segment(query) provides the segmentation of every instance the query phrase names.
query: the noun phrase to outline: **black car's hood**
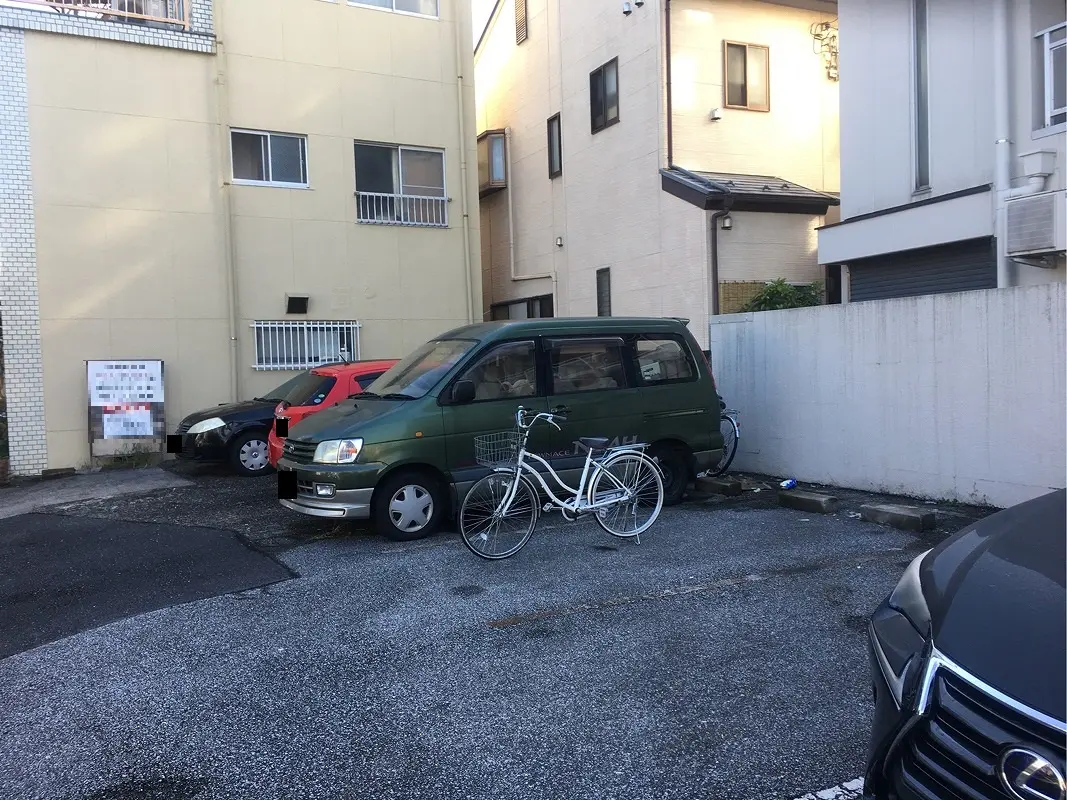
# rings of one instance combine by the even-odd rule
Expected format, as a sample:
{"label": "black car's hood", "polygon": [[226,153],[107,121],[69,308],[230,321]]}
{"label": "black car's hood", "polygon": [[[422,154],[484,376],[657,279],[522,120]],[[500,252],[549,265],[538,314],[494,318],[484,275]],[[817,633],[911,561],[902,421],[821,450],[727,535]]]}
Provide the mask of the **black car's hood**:
{"label": "black car's hood", "polygon": [[272,417],[274,409],[277,405],[278,401],[249,400],[201,409],[186,416],[182,423],[194,424],[207,419],[218,417],[229,423],[268,419]]}
{"label": "black car's hood", "polygon": [[956,663],[999,690],[1059,720],[1065,720],[1065,680],[1067,637],[1065,633],[1065,558],[1067,554],[1067,492],[1060,490],[996,513],[943,542],[924,560],[921,571],[922,588],[929,608],[935,646]]}
{"label": "black car's hood", "polygon": [[297,441],[316,443],[322,441],[359,435],[359,428],[373,420],[378,421],[395,415],[404,409],[411,400],[379,399],[359,397],[353,400],[345,400],[308,416],[290,428],[288,438]]}

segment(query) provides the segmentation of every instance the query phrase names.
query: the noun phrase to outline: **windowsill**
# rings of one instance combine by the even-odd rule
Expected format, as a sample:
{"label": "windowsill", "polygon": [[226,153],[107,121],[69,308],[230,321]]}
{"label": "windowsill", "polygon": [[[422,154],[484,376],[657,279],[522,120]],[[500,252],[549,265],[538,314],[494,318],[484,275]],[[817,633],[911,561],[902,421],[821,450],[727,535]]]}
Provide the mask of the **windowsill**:
{"label": "windowsill", "polygon": [[620,122],[620,118],[616,118],[613,120],[608,122],[603,126],[599,128],[594,128],[591,130],[591,134],[594,135],[615,125]]}
{"label": "windowsill", "polygon": [[1066,133],[1067,131],[1067,123],[1060,123],[1060,124],[1038,129],[1033,131],[1031,136],[1032,140],[1036,140]]}
{"label": "windowsill", "polygon": [[771,108],[753,108],[753,107],[724,104],[723,109],[747,111],[761,113],[769,113]]}
{"label": "windowsill", "polygon": [[347,0],[348,5],[363,8],[371,9],[405,16],[427,19],[440,20],[439,16],[428,15],[422,14],[374,5],[367,4],[358,2],[358,0]]}
{"label": "windowsill", "polygon": [[911,196],[915,200],[921,200],[926,199],[932,196],[932,188],[929,186],[925,186],[920,188],[914,189]]}
{"label": "windowsill", "polygon": [[304,190],[313,190],[308,184],[278,182],[256,181],[243,179],[233,179],[230,183],[231,185],[242,186],[277,188]]}

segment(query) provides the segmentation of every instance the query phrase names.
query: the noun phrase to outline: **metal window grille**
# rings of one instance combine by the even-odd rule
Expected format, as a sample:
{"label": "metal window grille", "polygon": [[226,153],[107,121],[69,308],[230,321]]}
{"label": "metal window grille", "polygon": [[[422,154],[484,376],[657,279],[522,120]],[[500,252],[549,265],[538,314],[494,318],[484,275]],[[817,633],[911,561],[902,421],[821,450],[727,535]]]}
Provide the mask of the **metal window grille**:
{"label": "metal window grille", "polygon": [[257,370],[300,370],[335,362],[360,360],[360,323],[356,321],[323,321],[299,320],[295,321],[256,321],[251,324],[255,334],[255,362],[252,367]]}
{"label": "metal window grille", "polygon": [[136,24],[189,27],[188,6],[185,0],[17,0],[17,3],[0,0],[0,5],[23,5],[50,8],[60,13],[112,21],[119,21]]}

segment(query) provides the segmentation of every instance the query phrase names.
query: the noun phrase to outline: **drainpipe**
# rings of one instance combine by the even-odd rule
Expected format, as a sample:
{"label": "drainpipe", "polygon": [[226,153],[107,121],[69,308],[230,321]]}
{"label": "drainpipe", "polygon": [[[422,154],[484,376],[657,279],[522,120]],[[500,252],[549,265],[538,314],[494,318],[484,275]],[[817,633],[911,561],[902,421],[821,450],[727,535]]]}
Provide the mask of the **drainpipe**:
{"label": "drainpipe", "polygon": [[719,221],[729,215],[733,200],[732,195],[727,195],[724,199],[723,209],[715,212],[711,218],[710,269],[710,279],[712,287],[711,298],[711,315],[716,316],[720,313],[719,308],[719,281],[718,258],[718,237]]}
{"label": "drainpipe", "polygon": [[1010,130],[1010,101],[1008,48],[1009,40],[1007,0],[993,0],[992,53],[993,83],[993,112],[995,155],[994,189],[995,193],[995,227],[997,242],[997,288],[1010,286],[1010,265],[1006,255],[1005,203],[1010,189],[1010,165],[1011,153]]}
{"label": "drainpipe", "polygon": [[673,168],[673,115],[672,92],[671,51],[671,18],[670,14],[671,0],[665,0],[665,77],[666,133],[667,169]]}
{"label": "drainpipe", "polygon": [[457,61],[457,108],[460,161],[461,189],[461,203],[466,295],[466,307],[468,323],[474,323],[473,308],[473,292],[472,261],[470,239],[470,227],[468,203],[468,189],[467,144],[464,120],[465,112],[463,85],[463,75],[464,53],[462,45],[461,23],[458,19],[454,21],[455,53]]}
{"label": "drainpipe", "polygon": [[[232,194],[232,183],[225,173],[222,177],[222,201],[225,220],[224,228],[228,326],[230,341],[230,394],[232,402],[239,402],[241,393],[239,358],[240,354],[237,327],[239,307],[235,269],[236,255],[236,244],[234,230]],[[223,31],[224,11],[217,7],[214,22],[216,37],[216,94],[219,135],[222,148],[224,169],[232,176],[232,166],[229,158],[225,154],[231,153],[227,63]]]}
{"label": "drainpipe", "polygon": [[513,199],[514,182],[512,168],[512,152],[511,127],[506,127],[505,132],[505,144],[507,187],[508,241],[510,279],[515,282],[548,278],[552,280],[553,311],[555,315],[558,302],[557,295],[557,274],[554,268],[549,272],[533,275],[518,275],[516,271]]}

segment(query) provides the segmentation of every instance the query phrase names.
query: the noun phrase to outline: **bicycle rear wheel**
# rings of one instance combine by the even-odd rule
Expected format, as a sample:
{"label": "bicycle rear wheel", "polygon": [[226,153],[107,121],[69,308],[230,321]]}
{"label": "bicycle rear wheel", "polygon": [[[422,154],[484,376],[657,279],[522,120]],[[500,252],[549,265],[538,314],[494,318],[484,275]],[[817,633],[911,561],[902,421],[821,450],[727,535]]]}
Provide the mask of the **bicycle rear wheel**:
{"label": "bicycle rear wheel", "polygon": [[712,476],[719,476],[726,472],[733,460],[737,450],[739,433],[736,421],[731,417],[723,415],[720,421],[720,427],[724,440],[723,455],[718,464],[707,473]]}
{"label": "bicycle rear wheel", "polygon": [[[489,560],[506,558],[518,552],[529,540],[538,519],[538,502],[536,490],[524,476],[517,477],[513,474],[493,474],[483,478],[474,485],[462,503],[459,515],[459,527],[465,545],[476,555]],[[516,478],[520,482],[510,504],[506,510],[500,509]]]}
{"label": "bicycle rear wheel", "polygon": [[625,453],[609,459],[596,473],[590,489],[589,500],[594,502],[622,494],[621,499],[614,504],[593,510],[593,515],[601,528],[611,535],[622,538],[634,537],[646,531],[657,519],[663,506],[664,490],[661,474],[655,462],[647,456],[636,453]]}

